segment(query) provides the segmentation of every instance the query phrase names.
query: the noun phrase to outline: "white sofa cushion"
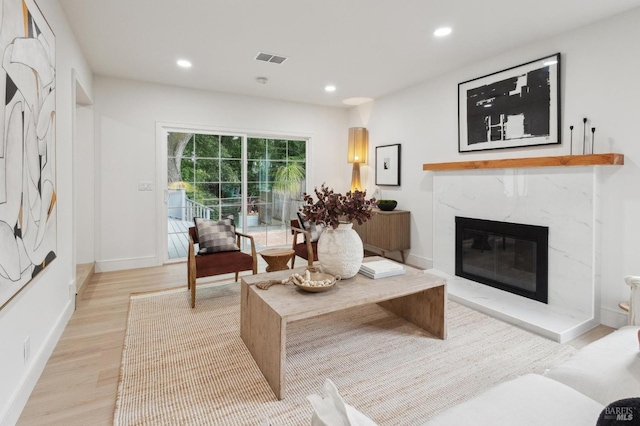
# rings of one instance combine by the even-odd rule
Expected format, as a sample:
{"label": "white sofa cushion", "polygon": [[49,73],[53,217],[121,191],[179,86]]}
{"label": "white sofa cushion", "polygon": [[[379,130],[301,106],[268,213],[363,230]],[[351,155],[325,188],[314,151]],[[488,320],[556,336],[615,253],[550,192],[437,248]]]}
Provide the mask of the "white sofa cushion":
{"label": "white sofa cushion", "polygon": [[599,415],[604,406],[569,387],[558,382],[536,374],[528,374],[498,385],[464,403],[459,404],[441,413],[425,424],[429,426],[457,426],[461,425],[488,426],[511,426],[515,425],[540,426],[574,426],[595,425]]}
{"label": "white sofa cushion", "polygon": [[565,384],[588,396],[604,405],[609,404],[620,399],[635,397],[640,397],[640,355],[638,337],[639,326],[626,326],[586,346],[574,354],[568,359],[546,372],[545,376]]}
{"label": "white sofa cushion", "polygon": [[314,414],[311,421],[311,426],[376,426],[376,423],[353,407],[345,403],[334,383],[330,379],[326,379],[323,388],[323,395],[313,394],[306,397],[311,403],[314,409]]}

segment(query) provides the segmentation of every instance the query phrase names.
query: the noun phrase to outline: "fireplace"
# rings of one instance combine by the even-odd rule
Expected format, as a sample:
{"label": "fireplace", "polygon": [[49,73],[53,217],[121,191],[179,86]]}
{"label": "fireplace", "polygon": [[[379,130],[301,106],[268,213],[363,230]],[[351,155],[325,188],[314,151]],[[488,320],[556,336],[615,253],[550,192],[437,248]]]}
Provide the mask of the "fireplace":
{"label": "fireplace", "polygon": [[[598,264],[599,253],[598,242],[602,240],[601,223],[600,168],[575,166],[565,167],[439,171],[433,174],[433,271],[447,280],[448,297],[452,300],[560,342],[566,342],[589,330],[599,323],[600,314],[608,315],[599,308],[600,290]],[[547,260],[547,273],[536,274],[547,279],[547,304],[480,283],[476,277],[466,278],[456,276],[456,216],[514,223],[540,225],[548,228],[548,255],[536,253],[536,262]],[[498,242],[493,247],[502,249],[502,238],[491,237]],[[533,254],[532,250],[524,250],[519,246],[517,252]],[[473,244],[472,237],[466,242]],[[505,236],[505,245],[510,242]]]}
{"label": "fireplace", "polygon": [[544,303],[548,303],[548,227],[476,219],[455,216],[455,275]]}

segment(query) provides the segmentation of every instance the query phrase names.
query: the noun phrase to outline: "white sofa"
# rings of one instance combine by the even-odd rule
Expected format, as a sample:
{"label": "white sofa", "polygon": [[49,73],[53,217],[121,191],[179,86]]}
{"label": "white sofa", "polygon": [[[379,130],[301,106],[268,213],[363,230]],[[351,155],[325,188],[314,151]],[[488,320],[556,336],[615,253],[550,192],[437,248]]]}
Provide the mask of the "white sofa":
{"label": "white sofa", "polygon": [[427,426],[438,426],[466,424],[499,426],[504,425],[559,425],[595,425],[601,412],[610,404],[621,399],[640,398],[640,276],[626,276],[625,281],[631,288],[629,326],[620,329],[588,345],[563,362],[547,371],[544,375],[526,375],[496,386],[476,397],[443,412],[428,422]]}
{"label": "white sofa", "polygon": [[640,359],[638,326],[626,326],[586,346],[563,362],[547,371],[544,375],[528,374],[496,386],[470,400],[444,411],[425,424],[429,426],[455,426],[465,424],[499,426],[516,424],[520,425],[543,426],[595,425],[599,415],[607,405],[620,399],[640,397]]}

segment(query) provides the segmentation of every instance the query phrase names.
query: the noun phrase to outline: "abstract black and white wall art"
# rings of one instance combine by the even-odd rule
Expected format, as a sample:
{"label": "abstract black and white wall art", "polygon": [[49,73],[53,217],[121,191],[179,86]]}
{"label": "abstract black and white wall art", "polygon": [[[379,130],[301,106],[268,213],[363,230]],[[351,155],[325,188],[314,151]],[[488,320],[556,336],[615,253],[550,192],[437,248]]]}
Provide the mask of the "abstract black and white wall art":
{"label": "abstract black and white wall art", "polygon": [[56,205],[55,122],[56,108],[55,93],[55,36],[33,0],[1,0],[0,22],[0,55],[2,59],[0,70],[0,96],[4,97],[0,105],[0,307],[3,307],[56,257],[56,230],[57,210]]}
{"label": "abstract black and white wall art", "polygon": [[560,143],[560,53],[462,83],[458,84],[459,123],[459,152],[474,151]]}

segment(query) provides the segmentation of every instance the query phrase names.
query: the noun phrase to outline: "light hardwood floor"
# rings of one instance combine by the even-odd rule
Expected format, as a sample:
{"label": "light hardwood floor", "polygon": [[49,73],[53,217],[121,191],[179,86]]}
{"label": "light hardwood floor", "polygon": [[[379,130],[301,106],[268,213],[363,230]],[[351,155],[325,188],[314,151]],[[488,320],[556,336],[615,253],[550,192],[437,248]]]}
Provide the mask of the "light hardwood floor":
{"label": "light hardwood floor", "polygon": [[[95,274],[78,300],[77,307],[43,372],[17,424],[30,426],[45,425],[112,425],[123,344],[125,333],[130,294],[186,286],[186,263],[180,263],[159,267]],[[570,343],[578,348],[609,333],[612,329],[600,326]],[[259,271],[264,271],[264,263],[260,258]],[[304,265],[303,260],[297,259],[297,265]]]}

